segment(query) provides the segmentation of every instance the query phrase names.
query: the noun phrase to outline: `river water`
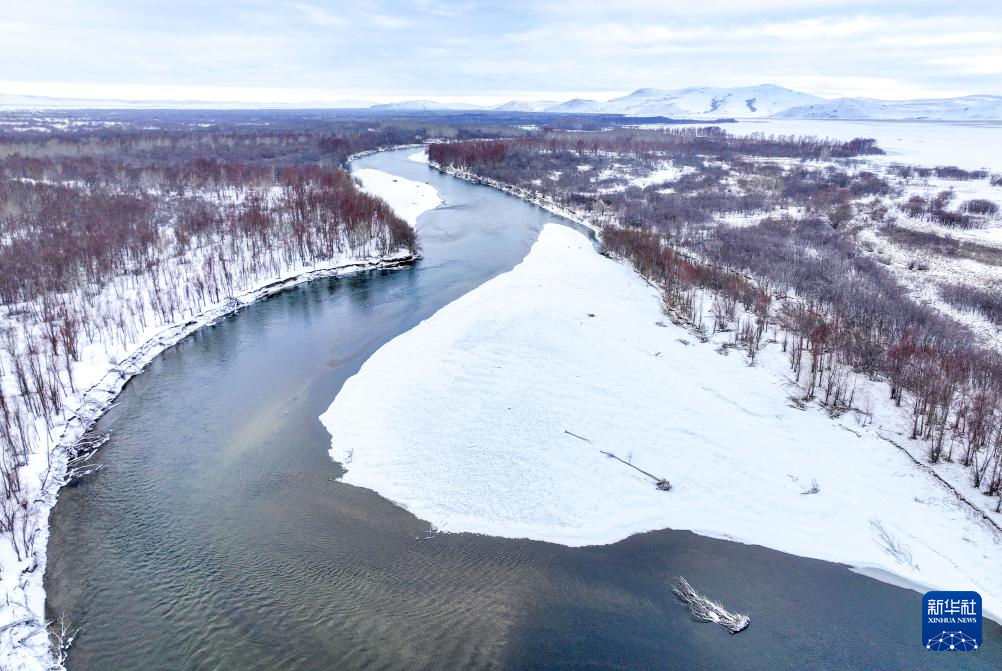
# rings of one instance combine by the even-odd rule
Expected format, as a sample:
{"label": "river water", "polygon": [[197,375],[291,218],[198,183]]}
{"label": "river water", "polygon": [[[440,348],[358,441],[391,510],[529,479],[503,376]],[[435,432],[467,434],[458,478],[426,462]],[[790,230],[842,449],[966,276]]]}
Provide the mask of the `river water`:
{"label": "river water", "polygon": [[[551,544],[464,534],[427,534],[427,524],[370,491],[339,483],[340,468],[328,456],[330,438],[318,419],[343,384],[378,347],[469,290],[518,263],[551,215],[506,194],[448,177],[407,159],[414,149],[367,156],[354,164],[432,183],[446,203],[418,220],[424,258],[413,268],[317,281],[264,300],[174,346],[131,381],[98,427],[113,436],[96,459],[108,468],[61,494],[53,515],[46,581],[49,617],[64,615],[82,630],[69,656],[70,670],[157,669],[439,669],[451,668],[806,669],[1002,668],[1002,628],[987,622],[982,650],[954,655],[926,652],[920,642],[920,595],[852,573],[846,567],[674,530],[642,534],[613,545],[573,549]],[[669,580],[683,574],[696,588],[753,617],[750,629],[732,638],[721,627],[693,622],[671,597]]]}

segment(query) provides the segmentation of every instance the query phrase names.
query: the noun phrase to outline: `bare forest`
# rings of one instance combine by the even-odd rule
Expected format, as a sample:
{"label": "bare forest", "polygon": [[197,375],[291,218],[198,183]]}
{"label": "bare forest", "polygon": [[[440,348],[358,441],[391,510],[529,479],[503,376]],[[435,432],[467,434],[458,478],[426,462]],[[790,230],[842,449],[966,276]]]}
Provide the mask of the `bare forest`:
{"label": "bare forest", "polygon": [[[860,375],[887,382],[892,402],[910,413],[912,439],[924,441],[928,462],[953,461],[968,467],[970,482],[1002,508],[1002,358],[997,350],[980,344],[966,326],[911,296],[879,257],[862,251],[855,233],[865,224],[918,246],[937,245],[945,255],[998,255],[994,248],[894,227],[888,216],[889,207],[949,227],[971,228],[985,225],[998,211],[993,201],[953,203],[949,190],[930,200],[904,197],[895,178],[919,173],[946,180],[989,180],[989,174],[951,167],[925,168],[894,166],[885,174],[870,169],[858,158],[882,152],[871,139],[836,142],[809,137],[733,137],[718,128],[617,131],[592,134],[549,133],[545,137],[432,144],[428,154],[435,165],[512,188],[524,196],[568,208],[600,227],[604,249],[629,261],[645,277],[661,289],[666,313],[702,333],[728,331],[752,364],[767,339],[778,339],[801,393],[800,401],[817,401],[836,414],[853,409],[854,380]],[[945,301],[979,311],[998,324],[1000,307],[993,292],[946,286],[942,291]]]}
{"label": "bare forest", "polygon": [[18,559],[32,557],[41,493],[65,481],[50,452],[59,448],[60,429],[84,391],[79,372],[114,368],[118,357],[163,327],[181,323],[248,290],[311,269],[391,256],[405,259],[418,253],[416,233],[381,200],[363,193],[343,166],[349,154],[420,141],[433,131],[421,125],[272,118],[269,123],[220,113],[220,119],[151,112],[125,122],[120,112],[60,122],[34,122],[40,129],[0,133],[0,478],[0,531],[9,534]]}

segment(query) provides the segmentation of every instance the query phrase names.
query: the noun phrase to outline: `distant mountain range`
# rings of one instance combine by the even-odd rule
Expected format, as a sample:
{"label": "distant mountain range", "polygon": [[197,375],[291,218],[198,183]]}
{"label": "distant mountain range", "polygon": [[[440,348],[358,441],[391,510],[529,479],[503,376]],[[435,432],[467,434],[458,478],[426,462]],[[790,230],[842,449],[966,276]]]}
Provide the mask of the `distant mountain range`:
{"label": "distant mountain range", "polygon": [[258,108],[289,108],[369,109],[380,111],[410,111],[483,110],[569,114],[621,114],[631,116],[701,119],[774,117],[814,119],[937,120],[1002,120],[1002,96],[978,95],[951,98],[890,101],[856,97],[828,99],[774,85],[767,84],[753,87],[694,87],[670,90],[650,88],[639,89],[628,95],[603,101],[576,98],[565,101],[527,101],[515,100],[496,106],[478,106],[469,104],[416,100],[379,104],[356,100],[345,100],[332,103],[264,104],[172,101],[75,100],[29,96],[0,96],[0,108],[200,108],[223,109]]}
{"label": "distant mountain range", "polygon": [[924,99],[897,101],[889,101],[867,98],[842,98],[793,107],[779,112],[773,116],[787,118],[832,119],[876,119],[880,120],[903,119],[970,120],[1002,120],[1002,96],[984,95],[972,95],[960,97],[940,99]]}
{"label": "distant mountain range", "polygon": [[863,119],[1002,120],[1002,96],[981,95],[939,99],[888,101],[865,98],[842,98],[831,100],[773,85],[721,88],[717,87],[695,87],[672,90],[644,88],[625,96],[605,101],[574,99],[559,103],[512,101],[493,109],[509,111],[528,111],[562,113],[590,113],[623,114],[631,116],[661,116],[679,118],[754,118],[771,117],[817,119]]}
{"label": "distant mountain range", "polygon": [[701,117],[711,118],[734,117],[765,117],[790,108],[824,102],[822,98],[772,85],[751,87],[725,88],[711,87],[696,87],[673,90],[646,88],[638,90],[628,95],[604,102],[576,99],[545,108],[548,112],[616,113],[634,116]]}

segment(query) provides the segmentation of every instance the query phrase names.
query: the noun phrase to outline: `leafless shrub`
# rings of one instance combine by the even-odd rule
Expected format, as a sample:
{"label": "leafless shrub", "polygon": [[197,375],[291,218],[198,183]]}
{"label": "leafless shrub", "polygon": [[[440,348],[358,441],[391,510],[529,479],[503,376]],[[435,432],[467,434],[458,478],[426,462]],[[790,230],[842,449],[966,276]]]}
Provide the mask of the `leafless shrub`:
{"label": "leafless shrub", "polygon": [[869,522],[875,533],[877,541],[882,550],[896,561],[912,570],[918,570],[918,566],[914,563],[911,551],[909,546],[901,541],[878,519],[874,518]]}
{"label": "leafless shrub", "polygon": [[960,208],[964,212],[971,214],[992,216],[999,212],[999,207],[995,202],[985,199],[971,199],[963,203]]}

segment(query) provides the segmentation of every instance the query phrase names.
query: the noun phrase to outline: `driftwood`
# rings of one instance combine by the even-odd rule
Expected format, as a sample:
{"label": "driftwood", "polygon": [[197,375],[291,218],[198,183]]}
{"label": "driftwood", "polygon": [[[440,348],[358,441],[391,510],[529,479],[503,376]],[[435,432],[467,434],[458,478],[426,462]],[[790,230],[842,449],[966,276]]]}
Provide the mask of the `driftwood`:
{"label": "driftwood", "polygon": [[664,491],[669,491],[672,486],[666,478],[661,478],[640,468],[610,452],[604,451],[600,451],[608,457],[616,460],[628,466],[650,478],[655,482],[657,489]]}
{"label": "driftwood", "polygon": [[816,479],[812,479],[812,485],[808,488],[804,488],[801,493],[803,495],[808,495],[817,494],[820,492],[820,488],[818,484]]}
{"label": "driftwood", "polygon": [[[672,487],[671,483],[665,478],[661,478],[635,466],[629,461],[623,459],[608,451],[600,450],[601,453],[622,463],[638,471],[653,480],[658,490],[665,491],[669,491]],[[564,433],[585,442],[592,443],[590,439],[579,435],[565,429]]]}
{"label": "driftwood", "polygon": [[750,625],[750,618],[746,615],[729,612],[721,605],[700,594],[682,577],[677,577],[672,584],[672,590],[676,597],[687,609],[696,621],[719,624],[733,634],[741,632]]}

